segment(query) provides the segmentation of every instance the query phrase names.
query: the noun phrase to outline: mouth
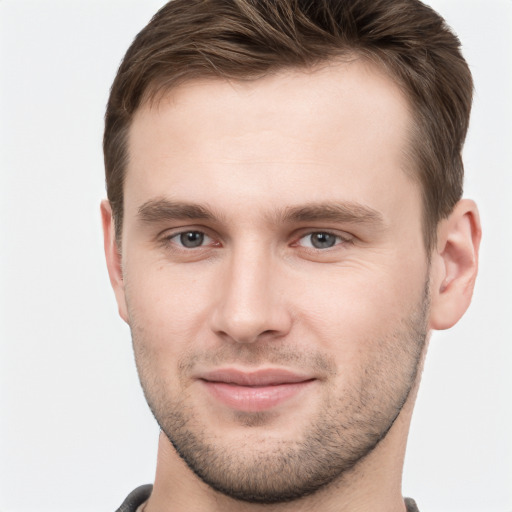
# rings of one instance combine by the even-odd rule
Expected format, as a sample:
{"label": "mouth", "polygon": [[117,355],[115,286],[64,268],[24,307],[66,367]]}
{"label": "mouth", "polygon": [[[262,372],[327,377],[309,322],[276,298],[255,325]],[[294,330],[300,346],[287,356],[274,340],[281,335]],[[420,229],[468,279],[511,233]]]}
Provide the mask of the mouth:
{"label": "mouth", "polygon": [[242,371],[234,369],[222,369],[201,374],[198,379],[206,388],[212,397],[226,406],[237,411],[250,412],[259,412],[271,409],[295,398],[313,384],[317,379],[311,376],[298,374],[284,369],[263,369],[255,371]]}

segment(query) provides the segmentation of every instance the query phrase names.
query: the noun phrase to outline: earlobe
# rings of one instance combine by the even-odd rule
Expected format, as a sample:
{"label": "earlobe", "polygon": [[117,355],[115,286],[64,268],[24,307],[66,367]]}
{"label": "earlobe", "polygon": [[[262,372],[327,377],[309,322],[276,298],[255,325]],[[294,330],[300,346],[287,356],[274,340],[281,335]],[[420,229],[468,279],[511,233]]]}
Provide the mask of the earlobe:
{"label": "earlobe", "polygon": [[115,228],[110,204],[108,200],[103,200],[100,207],[101,212],[104,240],[104,248],[108,272],[111,284],[115,294],[120,316],[124,321],[128,323],[128,319],[124,288],[122,268],[121,255],[115,235]]}
{"label": "earlobe", "polygon": [[481,236],[481,226],[477,206],[473,201],[464,199],[459,201],[448,218],[440,222],[438,229],[438,241],[437,246],[432,255],[431,278],[431,296],[430,329],[441,330],[452,327],[463,315],[469,306],[472,296],[478,268],[478,253]]}

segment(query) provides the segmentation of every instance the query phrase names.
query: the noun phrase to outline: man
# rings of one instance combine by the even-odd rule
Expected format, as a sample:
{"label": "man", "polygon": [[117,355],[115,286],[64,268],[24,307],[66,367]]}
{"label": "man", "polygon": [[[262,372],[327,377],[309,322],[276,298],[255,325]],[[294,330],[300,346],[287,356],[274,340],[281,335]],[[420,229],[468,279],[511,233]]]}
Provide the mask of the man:
{"label": "man", "polygon": [[471,108],[472,79],[456,38],[434,11],[415,0],[335,0],[316,2],[293,0],[175,0],[162,8],[129,48],[113,85],[107,109],[104,143],[108,199],[101,205],[107,263],[121,317],[130,325],[139,377],[149,405],[161,429],[155,484],[136,489],[121,506],[120,511],[414,511],[417,505],[401,496],[401,474],[408,430],[430,331],[455,325],[469,305],[476,275],[480,228],[476,204],[461,198],[463,171],[461,152]]}

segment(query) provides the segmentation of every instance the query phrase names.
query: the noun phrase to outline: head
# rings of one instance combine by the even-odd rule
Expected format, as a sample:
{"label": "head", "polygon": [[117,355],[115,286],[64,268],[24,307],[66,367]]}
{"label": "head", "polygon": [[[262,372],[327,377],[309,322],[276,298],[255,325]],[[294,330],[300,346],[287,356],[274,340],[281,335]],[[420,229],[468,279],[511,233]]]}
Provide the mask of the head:
{"label": "head", "polygon": [[455,324],[469,304],[475,273],[479,231],[475,207],[459,199],[462,191],[461,151],[469,116],[472,86],[469,71],[459,52],[457,40],[434,11],[417,1],[185,1],[168,3],[136,38],[119,69],[108,104],[104,144],[109,204],[102,205],[107,260],[121,315],[130,325],[140,379],[150,407],[170,443],[194,473],[211,487],[235,499],[269,504],[298,499],[340,481],[377,452],[385,453],[390,433],[408,421],[430,330]]}

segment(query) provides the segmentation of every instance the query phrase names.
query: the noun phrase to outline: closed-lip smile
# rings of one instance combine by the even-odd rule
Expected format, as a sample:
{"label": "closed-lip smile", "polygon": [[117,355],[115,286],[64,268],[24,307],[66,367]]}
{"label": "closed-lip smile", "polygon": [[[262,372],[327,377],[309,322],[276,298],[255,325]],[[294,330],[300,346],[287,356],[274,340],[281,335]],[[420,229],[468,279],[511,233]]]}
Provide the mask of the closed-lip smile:
{"label": "closed-lip smile", "polygon": [[273,408],[295,397],[315,381],[315,377],[294,372],[286,369],[268,368],[249,371],[229,368],[205,372],[198,375],[198,379],[208,390],[213,397],[229,408],[247,412],[259,412]]}

